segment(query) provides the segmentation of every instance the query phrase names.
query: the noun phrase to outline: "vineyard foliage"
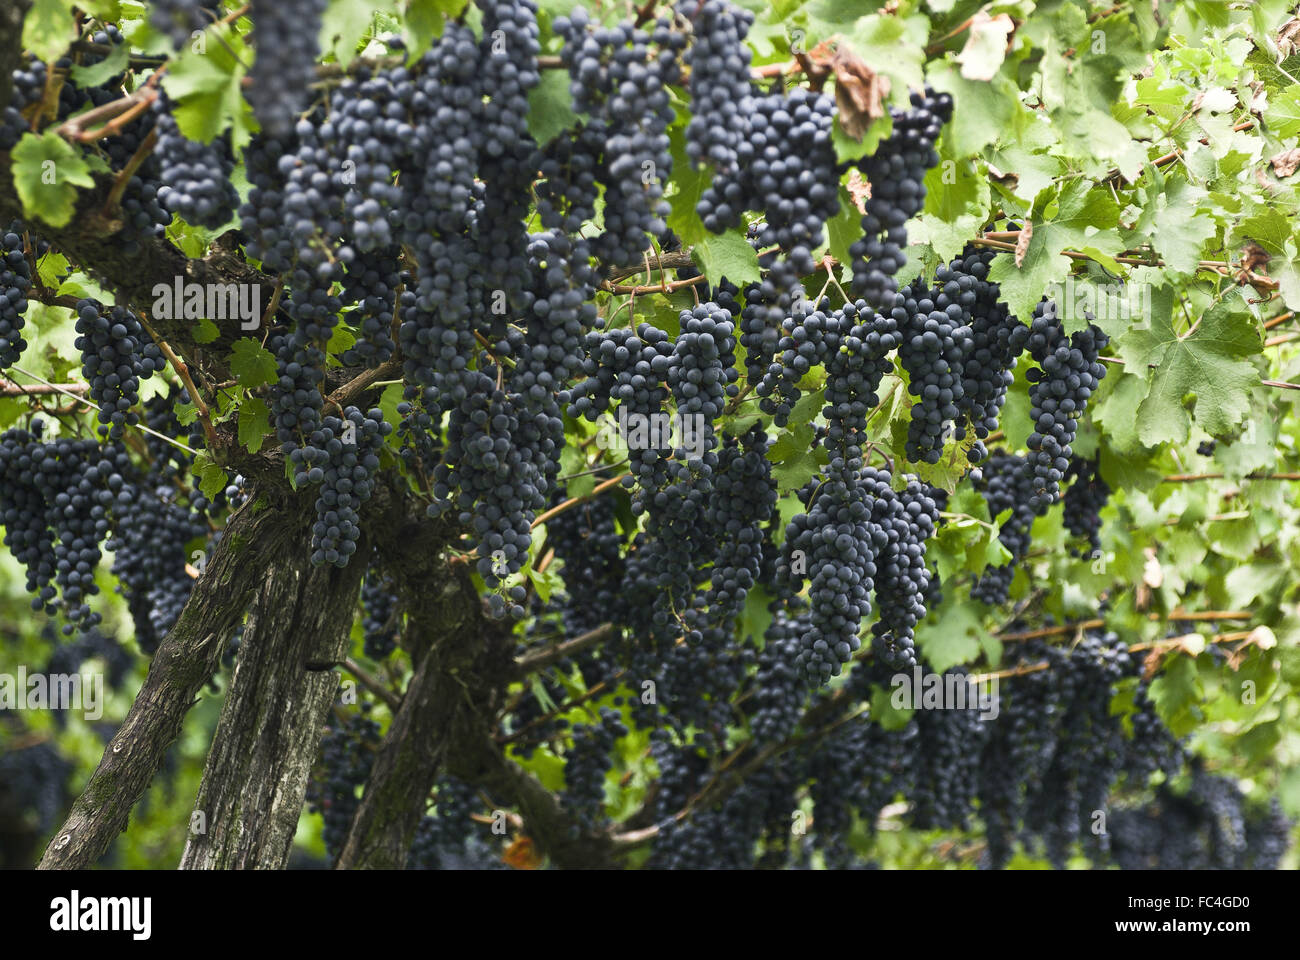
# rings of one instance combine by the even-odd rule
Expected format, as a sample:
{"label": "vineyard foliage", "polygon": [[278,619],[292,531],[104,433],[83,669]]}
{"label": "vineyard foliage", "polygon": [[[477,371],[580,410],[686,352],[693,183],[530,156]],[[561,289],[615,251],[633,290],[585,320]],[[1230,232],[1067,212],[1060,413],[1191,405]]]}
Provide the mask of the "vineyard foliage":
{"label": "vineyard foliage", "polygon": [[[1300,817],[1300,14],[1291,0],[33,0],[13,4],[0,25],[0,866],[1296,867],[1294,821]],[[89,670],[108,685],[99,712],[23,709],[13,677]],[[276,752],[286,761],[274,815],[231,802]],[[299,822],[243,841],[223,817]],[[260,696],[292,731],[254,742]]]}

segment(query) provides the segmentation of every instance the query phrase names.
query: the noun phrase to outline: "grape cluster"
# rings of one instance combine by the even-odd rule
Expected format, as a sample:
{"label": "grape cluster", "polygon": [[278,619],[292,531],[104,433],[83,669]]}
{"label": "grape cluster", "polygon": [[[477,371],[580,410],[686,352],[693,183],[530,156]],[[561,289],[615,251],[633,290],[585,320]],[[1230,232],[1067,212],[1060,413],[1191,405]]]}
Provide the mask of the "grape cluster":
{"label": "grape cluster", "polygon": [[[5,834],[6,842],[0,849],[0,868],[29,869],[36,858],[37,844],[56,824],[56,819],[66,810],[69,800],[68,783],[75,766],[60,753],[54,744],[43,738],[36,738],[38,742],[28,745],[15,744],[0,752],[0,829]],[[15,723],[21,742],[23,729]],[[23,839],[29,846],[24,850]]]}
{"label": "grape cluster", "polygon": [[[47,67],[44,62],[30,58],[25,59],[12,74],[12,90],[9,104],[5,105],[0,116],[0,151],[12,151],[24,134],[30,131],[30,123],[22,111],[41,101],[46,83]],[[63,108],[64,90],[70,98],[76,94],[77,88],[70,84],[64,84],[61,91],[60,114]],[[72,65],[68,60],[66,66]]]}
{"label": "grape cluster", "polygon": [[[936,280],[955,293],[969,318],[970,339],[964,343],[961,373],[962,390],[957,404],[978,439],[967,453],[970,463],[980,463],[987,456],[982,441],[998,428],[998,418],[1010,385],[1014,382],[1014,371],[1017,359],[1024,350],[1029,336],[1029,328],[1010,313],[1008,306],[999,300],[999,286],[987,280],[990,265],[995,253],[991,250],[968,249],[936,273]],[[960,424],[956,437],[963,439],[965,426]]]}
{"label": "grape cluster", "polygon": [[89,385],[89,398],[99,406],[98,422],[108,425],[107,433],[111,440],[120,440],[126,427],[140,422],[132,409],[139,401],[139,383],[165,368],[165,361],[160,350],[144,330],[137,316],[128,308],[118,306],[107,313],[98,301],[83,298],[75,307],[77,316],[75,346],[82,354],[82,373]]}
{"label": "grape cluster", "polygon": [[169,36],[175,50],[181,50],[190,40],[194,31],[200,31],[219,16],[222,0],[151,0],[150,24],[157,30]]}
{"label": "grape cluster", "polygon": [[480,249],[484,251],[485,287],[504,294],[508,303],[522,306],[521,295],[528,285],[528,250],[531,238],[523,226],[529,215],[531,184],[535,176],[537,146],[528,129],[529,94],[541,81],[536,59],[540,49],[536,5],[530,0],[478,0],[483,13],[484,46],[480,81],[485,92],[482,143],[478,176],[483,184],[482,196],[475,209],[475,228]]}
{"label": "grape cluster", "polygon": [[573,743],[566,754],[564,768],[565,787],[564,803],[577,817],[580,823],[589,827],[597,824],[602,820],[605,801],[605,784],[617,740],[627,736],[629,731],[618,710],[602,706],[597,723],[575,725],[573,729]]}
{"label": "grape cluster", "polygon": [[816,265],[811,252],[823,243],[825,223],[839,211],[837,161],[831,138],[836,103],[828,96],[798,87],[789,93],[747,98],[739,106],[745,110],[746,131],[737,149],[737,160],[733,173],[719,174],[701,196],[696,209],[707,228],[716,233],[739,225],[745,210],[762,210],[766,218],[758,236],[761,246],[777,245],[785,252],[792,267],[802,273],[811,273]]}
{"label": "grape cluster", "polygon": [[1129,716],[1132,732],[1131,740],[1126,744],[1124,770],[1132,785],[1142,787],[1146,785],[1151,775],[1157,771],[1163,772],[1168,780],[1181,769],[1187,758],[1183,745],[1167,728],[1157,712],[1154,703],[1150,698],[1150,680],[1141,674],[1142,660],[1134,657],[1130,671],[1137,674],[1133,698],[1134,712]]}
{"label": "grape cluster", "polygon": [[483,830],[472,818],[482,807],[472,786],[447,776],[435,786],[435,809],[421,820],[408,854],[406,868],[417,870],[503,870],[507,868],[502,859],[500,850],[482,836]]}
{"label": "grape cluster", "polygon": [[18,362],[27,344],[21,334],[24,327],[28,302],[26,294],[31,285],[31,270],[26,258],[23,237],[12,229],[0,236],[0,370]]}
{"label": "grape cluster", "polygon": [[859,161],[859,168],[870,184],[872,193],[866,202],[862,225],[865,236],[850,247],[853,292],[879,308],[889,309],[897,288],[893,277],[904,266],[907,241],[906,223],[922,209],[926,193],[924,177],[940,160],[934,146],[952,113],[952,97],[946,93],[936,94],[927,87],[924,92],[912,92],[909,109],[891,108],[892,131],[872,155]]}
{"label": "grape cluster", "polygon": [[750,718],[750,730],[754,743],[759,746],[782,741],[794,732],[803,713],[808,697],[808,684],[798,665],[803,636],[811,630],[811,618],[807,611],[791,613],[778,609],[764,634],[764,647],[759,655],[754,687],[753,712]]}
{"label": "grape cluster", "polygon": [[[562,425],[546,414],[531,415],[516,407],[509,394],[496,389],[491,377],[479,371],[475,389],[451,411],[444,457],[434,472],[432,516],[450,513],[461,523],[470,526],[478,555],[477,570],[491,588],[499,585],[525,563],[531,543],[531,518],[545,507],[547,490],[553,476],[549,450],[544,449],[545,443],[555,444],[557,431],[562,438]],[[511,613],[521,618],[524,610],[516,604]]]}
{"label": "grape cluster", "polygon": [[1291,822],[1282,812],[1276,799],[1264,807],[1249,803],[1236,781],[1209,773],[1197,767],[1185,792],[1180,792],[1163,783],[1148,804],[1118,809],[1113,814],[1107,828],[1113,835],[1110,860],[1122,869],[1139,870],[1276,869],[1290,842]]}
{"label": "grape cluster", "polygon": [[122,482],[119,469],[126,461],[121,448],[102,450],[95,441],[64,438],[43,442],[39,425],[34,432],[15,427],[0,436],[0,521],[5,529],[4,544],[26,571],[26,590],[33,595],[32,609],[54,616],[60,611],[55,598],[61,600],[66,621],[62,631],[68,636],[76,625],[87,631],[101,622],[101,615],[91,612],[87,600],[100,591],[93,574],[101,555],[100,544],[109,530],[109,511]]}
{"label": "grape cluster", "polygon": [[1105,365],[1098,362],[1099,351],[1108,344],[1108,337],[1093,325],[1071,335],[1066,334],[1054,304],[1042,300],[1036,307],[1027,346],[1038,367],[1027,372],[1035,431],[1027,440],[1033,481],[1031,501],[1036,505],[1050,506],[1059,497],[1059,482],[1069,469],[1072,442],[1077,430],[1077,422],[1106,372]]}
{"label": "grape cluster", "polygon": [[[748,383],[758,385],[767,374],[778,353],[786,318],[793,316],[796,303],[806,296],[796,272],[783,260],[776,259],[758,282],[747,286],[744,291],[744,307],[738,312],[732,311],[733,318],[738,316],[739,341],[745,352],[745,362]],[[734,301],[736,289],[724,280],[719,289],[719,303],[724,300]]]}
{"label": "grape cluster", "polygon": [[[915,715],[917,723],[915,784],[910,798],[914,805],[912,816],[914,825],[921,829],[966,829],[969,818],[974,811],[982,759],[982,751],[990,726],[982,720],[977,709],[919,709]],[[963,669],[956,668],[940,676],[947,691],[959,684],[967,687],[968,704],[975,694]]]}
{"label": "grape cluster", "polygon": [[895,295],[891,316],[897,321],[900,336],[899,359],[909,376],[908,391],[917,401],[912,408],[905,451],[908,460],[934,464],[939,461],[947,436],[956,436],[960,407],[965,398],[963,374],[966,358],[973,354],[974,340],[969,321],[969,306],[975,298],[972,279],[967,274],[956,274],[942,265],[936,272],[934,288],[926,289],[917,281],[904,292]]}
{"label": "grape cluster", "polygon": [[693,22],[694,42],[684,58],[690,73],[688,85],[693,112],[686,128],[686,153],[693,163],[710,162],[721,175],[731,176],[737,172],[739,150],[747,135],[754,91],[749,76],[752,56],[745,40],[754,18],[752,13],[725,0],[706,0],[695,12]]}
{"label": "grape cluster", "polygon": [[[823,415],[828,423],[824,445],[845,457],[859,457],[866,438],[868,414],[879,404],[878,387],[885,374],[893,370],[889,355],[903,340],[892,317],[874,315],[863,300],[847,304],[830,315],[826,338],[829,354],[824,364],[826,374]],[[833,336],[830,331],[837,328],[839,332]]]}
{"label": "grape cluster", "polygon": [[1063,498],[1062,522],[1066,529],[1075,536],[1087,540],[1090,552],[1094,553],[1100,549],[1100,539],[1099,534],[1102,524],[1100,513],[1108,501],[1111,490],[1100,475],[1097,459],[1087,460],[1077,457],[1072,457],[1064,479],[1072,481]]}
{"label": "grape cluster", "polygon": [[353,819],[362,802],[357,792],[369,779],[380,740],[380,725],[367,715],[368,704],[363,703],[361,711],[348,714],[342,721],[331,719],[322,739],[318,758],[307,786],[306,799],[310,812],[321,814],[323,822],[322,838],[331,863],[335,862],[346,843]]}
{"label": "grape cluster", "polygon": [[987,568],[972,588],[971,597],[989,605],[999,605],[1006,602],[1016,567],[1028,552],[1031,543],[1030,532],[1035,517],[1041,515],[1045,509],[1041,504],[1035,504],[1031,495],[1032,486],[1027,460],[998,450],[993,452],[975,480],[975,486],[985,498],[990,518],[995,519],[1007,509],[1013,512],[999,527],[999,541],[1012,555],[1012,559],[1002,566]]}
{"label": "grape cluster", "polygon": [[510,376],[510,386],[535,406],[549,404],[562,390],[563,386],[582,373],[585,356],[583,335],[596,324],[596,310],[590,300],[596,286],[596,275],[586,262],[585,244],[561,233],[546,231],[529,237],[527,274],[535,280],[524,296],[522,314],[526,319],[526,334]]}
{"label": "grape cluster", "polygon": [[721,417],[727,398],[737,396],[736,378],[734,324],[728,311],[709,301],[682,312],[679,318],[680,332],[673,344],[672,360],[667,371],[667,383],[676,402],[678,417],[700,418],[705,430],[705,449],[711,449],[716,445],[711,426]]}
{"label": "grape cluster", "polygon": [[761,571],[764,526],[770,518],[778,500],[777,489],[766,454],[769,445],[765,432],[756,426],[739,440],[728,436],[718,458],[718,466],[713,475],[713,494],[705,509],[704,520],[718,544],[711,573],[711,587],[706,600],[718,609],[721,619],[731,619],[739,614]]}
{"label": "grape cluster", "polygon": [[843,665],[861,645],[858,635],[862,620],[869,614],[878,552],[888,542],[888,534],[873,523],[875,499],[889,495],[889,474],[863,467],[860,460],[835,460],[823,471],[819,481],[808,484],[798,494],[806,512],[795,516],[787,527],[784,557],[778,562],[777,581],[793,585],[806,575],[810,581],[811,625],[803,640],[801,661],[809,678],[819,682],[839,674]]}
{"label": "grape cluster", "polygon": [[[583,416],[593,423],[617,399],[626,423],[632,424],[632,416],[648,418],[661,415],[669,394],[666,382],[669,368],[673,363],[673,345],[665,332],[643,322],[633,331],[623,328],[587,334],[584,343],[586,358],[583,363],[584,380],[573,387],[568,412],[571,417]],[[664,477],[664,459],[672,450],[666,443],[629,444],[629,470],[643,489],[657,488]]]}
{"label": "grape cluster", "polygon": [[[623,556],[624,538],[617,528],[614,508],[610,497],[598,497],[547,520],[547,541],[554,549],[566,587],[567,601],[564,611],[564,621],[569,634],[581,635],[607,621],[611,610],[615,609],[626,566]],[[554,494],[557,502],[562,499],[563,487]]]}
{"label": "grape cluster", "polygon": [[[113,637],[96,628],[83,633],[75,640],[59,643],[57,631],[48,622],[41,632],[42,638],[53,648],[44,669],[45,675],[76,674],[87,661],[98,660],[103,664],[105,679],[110,689],[119,691],[134,665],[135,659],[131,652]],[[56,721],[61,725],[66,722],[67,708],[60,708],[55,714]]]}
{"label": "grape cluster", "polygon": [[881,487],[874,504],[872,519],[874,528],[885,533],[888,540],[877,549],[875,583],[879,618],[872,626],[874,652],[884,664],[896,669],[907,669],[916,663],[913,642],[915,626],[926,616],[925,597],[929,588],[930,572],[925,564],[926,543],[933,536],[940,509],[923,484],[913,481],[900,494],[887,487]]}
{"label": "grape cluster", "polygon": [[553,32],[565,40],[560,55],[569,72],[575,109],[591,118],[579,138],[583,147],[597,155],[597,177],[605,186],[604,232],[590,240],[592,252],[606,265],[636,264],[652,237],[664,233],[669,207],[663,196],[663,186],[673,169],[667,130],[675,117],[668,93],[669,85],[678,82],[685,36],[672,30],[668,19],[657,20],[649,33],[627,22],[611,27],[593,27],[588,13],[580,6],[552,23]]}
{"label": "grape cluster", "polygon": [[361,592],[362,622],[365,655],[374,660],[382,660],[388,657],[395,649],[400,626],[399,598],[393,591],[393,584],[372,562],[362,583]]}
{"label": "grape cluster", "polygon": [[323,485],[316,503],[317,520],[312,529],[311,560],[316,565],[330,564],[343,567],[356,550],[360,532],[359,508],[370,498],[379,464],[378,453],[392,427],[384,421],[382,411],[376,408],[364,413],[353,405],[343,411],[343,417],[329,416],[323,418],[321,428],[311,437],[314,447],[324,451],[328,458],[323,465],[312,466],[306,473],[306,481]]}
{"label": "grape cluster", "polygon": [[[1105,635],[1093,632],[1069,650],[1051,646],[1042,651],[1056,683],[1054,697],[1062,719],[1056,730],[1056,746],[1050,763],[1042,776],[1042,792],[1028,805],[1024,829],[1040,839],[1048,860],[1061,869],[1076,839],[1089,833],[1095,811],[1104,809],[1111,788],[1123,768],[1124,735],[1116,717],[1110,715],[1110,704],[1118,683],[1131,668],[1127,648],[1114,634]],[[1099,834],[1100,853],[1105,853],[1106,834]]]}
{"label": "grape cluster", "polygon": [[397,348],[392,333],[398,290],[403,278],[393,267],[398,258],[396,249],[383,248],[372,253],[360,253],[352,262],[345,265],[343,302],[358,306],[352,317],[360,320],[357,343],[342,354],[341,361],[348,366],[377,367],[391,358]]}
{"label": "grape cluster", "polygon": [[690,69],[689,89],[692,112],[686,128],[686,155],[696,164],[706,161],[726,177],[735,174],[738,166],[737,154],[749,130],[749,114],[754,91],[749,78],[750,52],[745,39],[754,23],[754,14],[724,0],[707,0],[694,13],[694,42],[684,58]]}
{"label": "grape cluster", "polygon": [[862,300],[833,311],[800,300],[783,324],[785,334],[778,343],[776,355],[756,389],[762,411],[773,414],[777,427],[785,426],[801,394],[798,382],[817,365],[827,369],[826,415],[832,424],[828,435],[846,455],[853,456],[847,445],[859,445],[865,428],[865,415],[877,403],[876,390],[889,365],[885,358],[900,342],[893,319],[875,316]]}
{"label": "grape cluster", "polygon": [[189,224],[216,229],[228,221],[239,203],[238,194],[230,180],[235,161],[228,134],[221,135],[208,145],[192,141],[182,134],[166,97],[158,97],[153,106],[158,137],[154,153],[160,164],[159,177],[161,185],[157,193],[158,201],[164,209],[185,219]]}
{"label": "grape cluster", "polygon": [[132,617],[137,642],[143,652],[152,654],[177,620],[192,590],[193,582],[185,567],[192,559],[191,544],[203,541],[209,531],[203,516],[179,501],[177,489],[157,473],[133,471],[117,493],[114,505],[112,535],[104,549],[113,553],[113,571]]}
{"label": "grape cluster", "polygon": [[326,0],[254,0],[251,5],[256,55],[245,94],[264,133],[278,138],[292,130],[299,115],[306,107],[310,96],[310,84],[315,80],[315,63],[319,54],[318,34]]}

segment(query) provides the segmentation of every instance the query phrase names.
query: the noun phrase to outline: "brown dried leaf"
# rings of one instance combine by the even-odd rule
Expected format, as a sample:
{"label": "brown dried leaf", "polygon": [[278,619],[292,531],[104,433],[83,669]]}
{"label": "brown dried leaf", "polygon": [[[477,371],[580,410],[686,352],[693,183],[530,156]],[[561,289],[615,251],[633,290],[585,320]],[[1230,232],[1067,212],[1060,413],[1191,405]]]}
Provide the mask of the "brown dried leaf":
{"label": "brown dried leaf", "polygon": [[1163,571],[1158,559],[1155,548],[1149,546],[1143,550],[1146,557],[1143,573],[1143,582],[1152,589],[1159,589],[1163,583]]}
{"label": "brown dried leaf", "polygon": [[1243,272],[1251,272],[1262,271],[1269,263],[1269,256],[1263,248],[1254,242],[1249,242],[1242,248],[1241,261],[1240,265]]}
{"label": "brown dried leaf", "polygon": [[535,870],[541,866],[542,859],[533,842],[528,836],[520,836],[509,845],[503,857],[504,862],[515,869],[528,870]]}
{"label": "brown dried leaf", "polygon": [[830,66],[836,77],[836,98],[841,126],[849,137],[860,141],[871,123],[885,114],[884,101],[891,87],[888,78],[877,74],[864,60],[842,43],[836,49],[830,59]]}
{"label": "brown dried leaf", "polygon": [[1150,681],[1158,671],[1164,655],[1164,651],[1160,647],[1155,647],[1148,652],[1143,662],[1143,680]]}
{"label": "brown dried leaf", "polygon": [[1018,268],[1021,266],[1025,257],[1032,237],[1033,229],[1032,223],[1027,217],[1024,222],[1016,242],[1014,253],[1014,262]]}
{"label": "brown dried leaf", "polygon": [[1269,161],[1273,168],[1275,175],[1280,179],[1284,179],[1293,175],[1300,166],[1300,148],[1293,148],[1274,155]]}
{"label": "brown dried leaf", "polygon": [[1300,18],[1293,18],[1282,25],[1275,36],[1276,43],[1280,52],[1285,57],[1295,53],[1300,47]]}
{"label": "brown dried leaf", "polygon": [[859,212],[865,214],[865,202],[871,195],[871,188],[869,183],[857,167],[851,169],[848,179],[847,189],[853,201]]}

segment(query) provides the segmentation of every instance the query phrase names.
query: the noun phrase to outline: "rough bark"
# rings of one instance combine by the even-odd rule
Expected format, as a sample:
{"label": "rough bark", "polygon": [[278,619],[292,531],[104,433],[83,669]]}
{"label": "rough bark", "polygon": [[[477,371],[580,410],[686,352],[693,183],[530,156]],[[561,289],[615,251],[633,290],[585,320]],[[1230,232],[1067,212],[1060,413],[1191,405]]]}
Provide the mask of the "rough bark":
{"label": "rough bark", "polygon": [[[551,661],[546,656],[520,663],[511,657],[512,635],[501,625],[484,619],[481,600],[463,565],[449,575],[448,568],[435,558],[422,564],[408,562],[395,567],[395,579],[404,594],[411,619],[407,633],[418,665],[375,763],[337,869],[401,869],[433,787],[441,770],[488,791],[496,799],[520,807],[528,834],[558,867],[612,867],[613,844],[607,834],[581,827],[546,788],[507,757],[491,735],[509,683]],[[573,642],[585,646],[613,632],[603,628]],[[570,652],[578,647],[560,645]]]}
{"label": "rough bark", "polygon": [[127,824],[130,811],[145,792],[203,685],[212,675],[232,633],[243,617],[255,587],[297,525],[286,525],[278,510],[254,510],[252,503],[233,517],[176,623],[158,649],[141,690],[62,827],[54,834],[38,867],[45,869],[83,869],[96,862]]}
{"label": "rough bark", "polygon": [[444,563],[438,561],[419,593],[422,602],[411,607],[411,632],[415,648],[425,650],[378,755],[339,862],[338,869],[403,869],[408,851],[451,740],[469,723],[481,731],[489,721],[501,688],[496,680],[501,664],[509,662],[508,632],[484,619],[481,601],[463,565],[455,573]]}
{"label": "rough bark", "polygon": [[309,777],[326,718],[338,689],[338,674],[329,668],[347,655],[352,615],[365,565],[359,562],[344,568],[313,568],[302,550],[266,572],[254,601],[194,807],[189,836],[180,865],[182,869],[282,869],[287,865]]}

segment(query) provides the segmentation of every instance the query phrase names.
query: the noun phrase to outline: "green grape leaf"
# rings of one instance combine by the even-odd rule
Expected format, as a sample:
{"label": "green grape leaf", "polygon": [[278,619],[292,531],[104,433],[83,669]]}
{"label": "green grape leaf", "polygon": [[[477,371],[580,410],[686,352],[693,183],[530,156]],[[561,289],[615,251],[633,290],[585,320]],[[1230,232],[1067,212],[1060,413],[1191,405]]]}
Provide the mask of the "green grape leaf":
{"label": "green grape leaf", "polygon": [[856,140],[844,131],[837,115],[832,128],[832,141],[839,163],[852,163],[875,153],[880,143],[892,133],[892,118],[888,113],[871,123],[860,140]]}
{"label": "green grape leaf", "polygon": [[716,287],[724,277],[737,286],[759,281],[760,277],[757,253],[739,230],[731,230],[717,236],[707,236],[694,247],[693,256],[711,287]]}
{"label": "green grape leaf", "polygon": [[181,402],[175,405],[173,411],[178,423],[182,426],[188,426],[194,423],[198,417],[198,410],[196,404]]}
{"label": "green grape leaf", "polygon": [[1166,662],[1163,672],[1150,683],[1148,695],[1159,714],[1175,737],[1183,737],[1191,733],[1203,718],[1200,704],[1203,698],[1203,690],[1192,658],[1182,655],[1172,655]]}
{"label": "green grape leaf", "polygon": [[1180,336],[1173,331],[1171,315],[1155,314],[1149,326],[1136,327],[1118,341],[1117,349],[1127,365],[1128,372],[1138,375],[1146,368],[1148,393],[1136,410],[1139,440],[1146,445],[1186,441],[1193,417],[1188,406],[1194,406],[1196,422],[1212,434],[1226,434],[1250,412],[1251,389],[1261,381],[1256,367],[1245,359],[1259,352],[1262,346],[1256,326],[1244,312],[1223,300],[1207,309],[1189,335]]}
{"label": "green grape leaf", "polygon": [[863,236],[862,224],[862,212],[858,210],[846,188],[842,184],[839,189],[839,213],[827,222],[828,253],[841,264],[847,264],[850,260],[849,248]]}
{"label": "green grape leaf", "polygon": [[240,89],[246,69],[243,65],[253,54],[236,32],[225,25],[208,29],[220,33],[208,38],[201,50],[185,47],[170,63],[168,71],[162,78],[162,85],[174,104],[172,113],[183,135],[198,142],[209,143],[226,129],[231,127],[233,144],[236,149],[242,148],[250,140],[251,113]]}
{"label": "green grape leaf", "polygon": [[443,0],[406,0],[404,11],[405,40],[408,48],[408,62],[414,63],[430,49],[434,40],[441,36],[445,25],[445,18],[442,10]]}
{"label": "green grape leaf", "polygon": [[87,188],[95,185],[88,166],[80,151],[68,143],[51,128],[43,134],[25,133],[12,151],[12,173],[14,184],[27,217],[59,228],[69,223],[75,211],[79,187]]}
{"label": "green grape leaf", "polygon": [[251,390],[263,384],[274,382],[277,378],[277,364],[274,356],[256,340],[244,336],[232,345],[231,371],[242,386]]}
{"label": "green grape leaf", "polygon": [[979,638],[984,629],[971,604],[951,602],[941,605],[935,623],[927,622],[918,626],[916,636],[916,646],[934,671],[943,672],[954,666],[970,662],[978,656],[981,650]]}
{"label": "green grape leaf", "polygon": [[1280,93],[1273,95],[1264,114],[1264,119],[1271,133],[1277,138],[1286,138],[1300,132],[1300,85],[1292,85]]}
{"label": "green grape leaf", "polygon": [[214,500],[229,484],[229,478],[225,471],[215,463],[200,458],[195,461],[195,468],[199,471],[200,490],[207,499]]}
{"label": "green grape leaf", "polygon": [[541,74],[541,82],[528,93],[529,110],[527,120],[529,132],[539,144],[546,144],[557,136],[573,128],[579,120],[574,110],[568,72],[559,70],[543,70]]}
{"label": "green grape leaf", "polygon": [[112,78],[127,71],[129,61],[129,44],[114,44],[111,52],[99,63],[92,66],[73,65],[69,71],[70,78],[78,86],[85,88],[100,86]]}
{"label": "green grape leaf", "polygon": [[195,342],[201,344],[205,344],[213,342],[220,336],[220,329],[209,319],[203,318],[199,320],[194,337]]}
{"label": "green grape leaf", "polygon": [[342,323],[335,327],[327,344],[327,366],[335,367],[342,366],[339,356],[351,349],[358,342],[355,334]]}
{"label": "green grape leaf", "polygon": [[332,0],[322,15],[320,30],[320,49],[326,53],[333,53],[340,65],[346,67],[355,59],[364,39],[369,35],[376,12],[391,9],[391,4],[376,0]]}
{"label": "green grape leaf", "polygon": [[949,61],[933,61],[928,65],[927,80],[937,91],[950,93],[954,100],[953,117],[944,132],[945,139],[951,139],[951,154],[962,158],[978,154],[982,148],[996,140],[1000,135],[1013,136],[1018,126],[1014,121],[1018,109],[1018,91],[1010,80],[1001,74],[989,82],[969,80],[961,76],[957,66]]}
{"label": "green grape leaf", "polygon": [[76,23],[72,11],[73,3],[69,0],[35,0],[24,19],[22,47],[42,61],[49,62],[57,59],[65,53],[76,34]]}
{"label": "green grape leaf", "polygon": [[1062,190],[1053,215],[1047,216],[1050,205],[1040,203],[1033,218],[1032,234],[1021,265],[1017,267],[1011,252],[998,254],[990,269],[989,280],[1001,284],[1001,295],[1014,314],[1027,322],[1035,306],[1051,285],[1060,285],[1070,271],[1070,260],[1060,254],[1064,249],[1088,246],[1111,255],[1122,252],[1124,244],[1117,231],[1119,208],[1109,194],[1082,180],[1076,180]]}
{"label": "green grape leaf", "polygon": [[42,284],[53,289],[58,289],[61,294],[62,279],[68,272],[69,262],[63,255],[54,251],[49,251],[37,261],[37,270]]}
{"label": "green grape leaf", "polygon": [[895,697],[896,687],[877,686],[872,691],[869,713],[872,719],[886,731],[895,732],[907,726],[914,713],[913,709],[897,707]]}
{"label": "green grape leaf", "polygon": [[688,159],[685,149],[684,124],[679,123],[669,130],[670,145],[673,161],[675,190],[668,198],[671,209],[666,223],[677,235],[684,246],[690,247],[699,244],[712,236],[704,225],[697,212],[697,204],[712,180],[712,170],[706,166],[698,168]]}
{"label": "green grape leaf", "polygon": [[238,431],[239,442],[247,448],[250,454],[258,454],[266,436],[270,431],[270,412],[265,402],[258,397],[246,397],[239,408]]}
{"label": "green grape leaf", "polygon": [[549,567],[546,571],[540,573],[530,565],[525,569],[541,601],[545,604],[550,602],[550,598],[556,590],[562,590],[565,586],[563,580],[553,567]]}

